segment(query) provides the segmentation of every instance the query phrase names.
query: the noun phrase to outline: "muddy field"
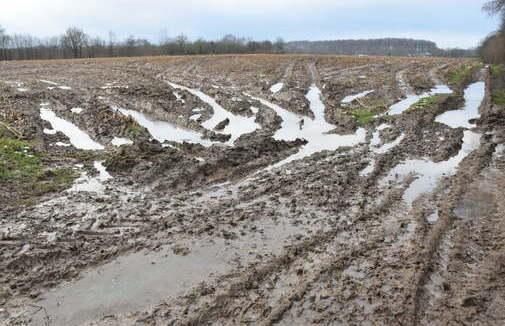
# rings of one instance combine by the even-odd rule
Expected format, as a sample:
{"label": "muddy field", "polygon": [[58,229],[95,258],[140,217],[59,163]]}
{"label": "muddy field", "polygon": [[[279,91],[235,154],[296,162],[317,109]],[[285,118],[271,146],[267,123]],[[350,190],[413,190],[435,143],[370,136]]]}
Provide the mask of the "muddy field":
{"label": "muddy field", "polygon": [[263,55],[252,55],[0,63],[0,325],[273,325],[461,325],[501,325],[505,324],[505,68],[498,66],[485,66],[475,61],[432,58],[405,58]]}

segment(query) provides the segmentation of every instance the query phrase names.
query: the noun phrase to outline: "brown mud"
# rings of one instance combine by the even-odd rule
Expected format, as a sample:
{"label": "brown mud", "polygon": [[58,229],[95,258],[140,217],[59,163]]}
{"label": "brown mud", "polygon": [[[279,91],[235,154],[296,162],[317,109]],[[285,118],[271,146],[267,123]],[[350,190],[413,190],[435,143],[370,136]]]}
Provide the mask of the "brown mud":
{"label": "brown mud", "polygon": [[[75,172],[66,182],[34,193],[12,178],[0,180],[0,323],[8,325],[164,325],[237,324],[280,325],[340,324],[393,325],[504,324],[505,292],[503,247],[505,243],[505,108],[493,102],[491,94],[504,86],[503,75],[495,76],[486,68],[451,86],[453,93],[437,96],[437,100],[395,116],[386,114],[390,106],[411,94],[421,94],[453,76],[453,72],[475,62],[434,58],[409,58],[246,55],[0,63],[0,137],[28,143],[32,154],[42,156],[42,171],[64,168]],[[305,139],[279,140],[275,136],[285,125],[273,109],[251,99],[249,94],[269,101],[308,120],[318,118],[307,96],[312,84],[320,88],[325,120],[336,127],[330,133],[348,135],[364,128],[367,138],[356,145],[324,150],[274,169],[270,167],[309,145]],[[481,139],[450,172],[437,177],[430,192],[421,192],[410,205],[403,198],[423,173],[388,176],[401,163],[418,160],[441,166],[460,156],[467,147],[466,136],[475,134]],[[229,144],[223,129],[233,127],[233,118],[210,132],[202,124],[215,114],[213,107],[188,91],[172,88],[167,81],[202,91],[233,115],[253,119],[260,127]],[[117,108],[130,109],[197,134],[215,133],[212,144],[168,141],[162,144],[136,120],[118,112]],[[486,83],[485,96],[471,130],[450,127],[435,120],[442,113],[463,107],[465,87],[480,80]],[[100,144],[104,150],[86,150],[54,144],[70,142],[62,132],[48,133],[52,126],[40,116],[41,103],[46,103],[57,116],[70,122]],[[93,191],[69,191],[78,175],[98,187]],[[375,91],[346,105],[341,104],[344,97],[371,90]],[[115,147],[113,140],[130,139],[131,144]],[[371,112],[372,119],[358,119],[356,112]],[[270,92],[271,85],[284,83],[279,93]],[[98,162],[102,162],[108,171],[100,171]],[[27,201],[14,202],[20,195]]]}

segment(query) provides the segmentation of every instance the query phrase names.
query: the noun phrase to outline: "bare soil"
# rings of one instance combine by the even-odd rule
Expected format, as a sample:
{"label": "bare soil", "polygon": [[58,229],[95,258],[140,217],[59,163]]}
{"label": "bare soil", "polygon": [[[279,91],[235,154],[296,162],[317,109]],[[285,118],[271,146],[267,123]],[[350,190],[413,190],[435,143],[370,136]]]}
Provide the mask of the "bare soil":
{"label": "bare soil", "polygon": [[[0,323],[7,325],[234,325],[243,324],[266,325],[356,324],[373,325],[502,325],[505,321],[505,204],[505,108],[492,103],[491,91],[503,84],[503,76],[492,76],[488,68],[479,68],[466,80],[450,84],[453,94],[443,94],[429,106],[388,116],[388,108],[410,94],[420,94],[450,79],[460,67],[477,66],[476,62],[441,58],[418,58],[244,55],[115,59],[0,63],[0,137],[29,143],[30,152],[41,157],[42,181],[54,180],[50,172],[61,167],[75,172],[65,183],[35,191],[12,179],[0,179]],[[459,164],[456,170],[437,179],[432,191],[420,194],[409,206],[403,195],[419,174],[384,182],[394,166],[413,159],[442,163],[456,157],[463,147],[465,128],[453,128],[435,121],[440,114],[463,107],[465,87],[477,81],[486,82],[486,94],[472,132],[481,135],[479,144]],[[356,145],[324,150],[274,169],[270,167],[304,148],[307,139],[279,140],[274,137],[284,122],[273,109],[251,98],[260,97],[307,119],[316,119],[307,95],[312,84],[320,88],[326,121],[336,127],[331,133],[348,136],[364,128],[367,138]],[[254,118],[260,128],[242,136],[231,146],[219,129],[208,131],[201,124],[215,114],[212,106],[190,92],[172,88],[167,81],[202,91],[236,116]],[[212,138],[212,146],[185,142],[158,142],[151,132],[132,118],[119,113],[118,108],[138,111],[152,118]],[[62,132],[48,133],[52,126],[40,116],[41,103],[48,103],[57,116],[71,122],[105,148],[96,152],[54,144],[70,142]],[[94,163],[102,161],[112,179],[101,182],[103,189],[96,192],[68,191],[81,173],[99,179]],[[378,131],[381,146],[402,140],[388,151],[373,151],[374,133]],[[340,103],[346,96],[370,90],[374,92],[347,105]],[[370,111],[374,118],[367,121],[356,119],[356,111]],[[128,138],[133,144],[117,147],[110,143],[117,138]],[[285,86],[275,94],[269,87],[280,82]],[[366,175],[361,172],[373,161],[373,169]],[[83,108],[79,114],[70,109]]]}

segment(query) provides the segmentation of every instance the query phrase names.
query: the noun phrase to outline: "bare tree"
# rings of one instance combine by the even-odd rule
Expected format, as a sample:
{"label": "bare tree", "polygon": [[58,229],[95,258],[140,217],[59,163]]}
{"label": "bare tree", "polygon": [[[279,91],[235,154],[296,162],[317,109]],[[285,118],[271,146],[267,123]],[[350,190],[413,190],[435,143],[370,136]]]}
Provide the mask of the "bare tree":
{"label": "bare tree", "polygon": [[8,48],[10,41],[10,37],[5,33],[5,29],[0,25],[0,60],[7,60],[8,58]]}
{"label": "bare tree", "polygon": [[505,11],[505,0],[494,0],[486,3],[483,7],[484,10],[491,14],[496,14]]}
{"label": "bare tree", "polygon": [[495,0],[487,2],[483,7],[483,10],[487,12],[491,15],[501,15],[502,19],[501,28],[499,29],[503,32],[505,32],[505,0]]}
{"label": "bare tree", "polygon": [[285,44],[284,40],[280,37],[278,37],[274,44],[274,52],[279,53],[284,53],[285,49]]}
{"label": "bare tree", "polygon": [[74,58],[82,58],[82,52],[83,48],[87,45],[88,37],[84,32],[84,31],[80,29],[75,27],[70,27],[72,28],[68,28],[62,38],[62,43],[66,49],[70,50]]}
{"label": "bare tree", "polygon": [[187,49],[188,37],[183,34],[180,34],[180,35],[176,37],[175,42],[177,46],[178,50],[180,54],[186,54]]}

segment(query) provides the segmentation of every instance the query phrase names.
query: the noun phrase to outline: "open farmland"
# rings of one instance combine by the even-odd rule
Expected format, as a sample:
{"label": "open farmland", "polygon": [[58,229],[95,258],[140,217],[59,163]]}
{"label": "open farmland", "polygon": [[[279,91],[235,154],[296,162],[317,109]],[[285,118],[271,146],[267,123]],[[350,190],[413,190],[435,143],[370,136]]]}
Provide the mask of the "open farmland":
{"label": "open farmland", "polygon": [[505,319],[505,256],[505,111],[501,97],[505,83],[505,73],[501,66],[485,67],[476,61],[463,59],[282,55],[225,55],[84,60],[0,62],[0,323],[8,325],[266,325],[355,324],[374,325],[501,324]]}

